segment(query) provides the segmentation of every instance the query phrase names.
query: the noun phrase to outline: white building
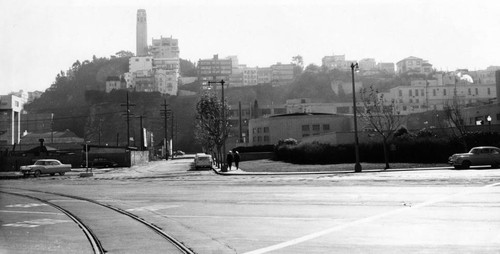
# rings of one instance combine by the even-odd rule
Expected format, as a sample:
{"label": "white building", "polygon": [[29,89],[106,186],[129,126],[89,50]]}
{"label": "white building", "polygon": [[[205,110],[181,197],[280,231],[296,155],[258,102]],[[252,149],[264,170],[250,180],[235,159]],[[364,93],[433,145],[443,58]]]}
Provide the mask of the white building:
{"label": "white building", "polygon": [[243,69],[243,86],[253,86],[258,84],[258,72],[257,68],[256,68],[247,67]]}
{"label": "white building", "polygon": [[131,57],[129,60],[129,72],[133,73],[139,71],[145,71],[152,70],[153,68],[153,57],[151,56],[143,56],[141,57]]}
{"label": "white building", "polygon": [[423,112],[430,110],[442,110],[449,104],[456,100],[465,105],[471,105],[481,103],[486,103],[496,98],[496,84],[486,85],[480,85],[461,82],[457,82],[456,84],[450,85],[427,85],[423,83],[419,83],[411,86],[400,86],[392,88],[388,93],[384,93],[384,99],[388,101],[394,100],[397,108],[395,110],[404,115]]}
{"label": "white building", "polygon": [[15,95],[11,94],[12,95],[4,95],[0,96],[0,145],[9,145],[18,144],[20,140],[21,134],[21,113],[23,109],[26,99],[24,99]]}

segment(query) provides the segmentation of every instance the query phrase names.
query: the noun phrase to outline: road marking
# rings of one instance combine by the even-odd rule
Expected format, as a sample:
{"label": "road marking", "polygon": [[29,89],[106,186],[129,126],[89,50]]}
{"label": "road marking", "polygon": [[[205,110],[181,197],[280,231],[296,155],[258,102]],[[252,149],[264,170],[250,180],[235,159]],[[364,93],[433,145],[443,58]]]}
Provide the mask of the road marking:
{"label": "road marking", "polygon": [[350,222],[330,228],[317,232],[294,239],[274,245],[267,247],[244,253],[245,254],[261,254],[276,250],[285,248],[294,245],[317,238],[331,233],[337,231],[350,227],[369,222],[386,217],[397,214],[401,213],[408,210],[429,206],[436,203],[449,199],[456,197],[480,192],[488,188],[500,185],[500,182],[492,184],[472,189],[474,190],[468,190],[450,195],[436,198],[427,201],[413,206],[407,206],[400,208],[387,212]]}
{"label": "road marking", "polygon": [[16,211],[4,210],[0,210],[0,212],[7,213],[18,213],[35,214],[39,214],[56,215],[63,215],[63,213],[44,212],[40,212],[26,211]]}
{"label": "road marking", "polygon": [[46,219],[36,219],[38,220],[25,221],[7,224],[3,224],[2,226],[11,227],[24,227],[31,228],[38,227],[42,225],[51,225],[61,223],[71,222],[71,220],[64,220]]}
{"label": "road marking", "polygon": [[307,217],[282,217],[260,216],[220,216],[198,215],[166,215],[167,217],[172,218],[198,218],[219,219],[225,219],[229,218],[234,219],[262,219],[283,220],[311,220],[315,221],[319,219],[324,220],[335,220],[339,221],[342,219],[334,219],[326,217],[325,218],[321,218],[313,217],[315,218]]}
{"label": "road marking", "polygon": [[131,212],[140,211],[156,211],[166,209],[179,207],[179,205],[153,205],[151,206],[140,207],[136,208],[127,209],[125,210]]}
{"label": "road marking", "polygon": [[43,206],[47,206],[47,204],[39,203],[31,203],[27,204],[20,204],[8,205],[5,207],[14,208],[27,208]]}

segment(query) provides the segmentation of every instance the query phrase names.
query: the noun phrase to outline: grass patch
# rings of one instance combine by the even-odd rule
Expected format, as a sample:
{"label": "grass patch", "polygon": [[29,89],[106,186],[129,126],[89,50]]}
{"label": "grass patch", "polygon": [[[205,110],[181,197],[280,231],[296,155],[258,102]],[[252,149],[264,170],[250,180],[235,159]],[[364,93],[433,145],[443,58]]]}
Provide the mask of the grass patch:
{"label": "grass patch", "polygon": [[[244,161],[240,163],[240,167],[243,171],[250,172],[312,172],[335,171],[354,171],[354,163],[319,165],[302,165],[264,159],[266,160]],[[391,169],[408,168],[442,167],[450,166],[442,163],[438,164],[406,163],[405,163],[389,163]],[[385,163],[361,163],[363,170],[383,170],[385,166]]]}

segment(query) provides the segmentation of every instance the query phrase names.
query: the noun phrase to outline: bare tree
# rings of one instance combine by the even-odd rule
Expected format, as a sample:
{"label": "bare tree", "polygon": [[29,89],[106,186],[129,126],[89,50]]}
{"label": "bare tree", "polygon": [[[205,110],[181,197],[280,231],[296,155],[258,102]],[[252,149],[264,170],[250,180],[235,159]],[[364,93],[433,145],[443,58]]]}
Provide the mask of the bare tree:
{"label": "bare tree", "polygon": [[224,106],[225,114],[222,114],[222,103],[213,93],[204,93],[196,105],[196,139],[205,149],[208,152],[214,151],[214,148],[217,152],[217,163],[221,162],[223,158],[222,148],[228,136],[230,127],[227,121],[221,117],[224,115],[229,115],[229,108],[225,102]]}
{"label": "bare tree", "polygon": [[464,117],[462,113],[462,107],[455,95],[455,98],[447,103],[444,108],[445,117],[451,127],[452,135],[460,141],[464,147],[464,151],[467,151],[467,147],[468,148],[466,139],[467,129],[466,123]]}
{"label": "bare tree", "polygon": [[388,147],[388,142],[398,128],[402,125],[404,118],[397,110],[396,103],[394,99],[387,101],[384,97],[383,93],[380,93],[372,87],[360,89],[360,98],[365,108],[358,110],[359,114],[366,122],[370,124],[374,131],[380,135],[383,141],[384,159],[386,164],[385,169],[390,168],[389,164]]}

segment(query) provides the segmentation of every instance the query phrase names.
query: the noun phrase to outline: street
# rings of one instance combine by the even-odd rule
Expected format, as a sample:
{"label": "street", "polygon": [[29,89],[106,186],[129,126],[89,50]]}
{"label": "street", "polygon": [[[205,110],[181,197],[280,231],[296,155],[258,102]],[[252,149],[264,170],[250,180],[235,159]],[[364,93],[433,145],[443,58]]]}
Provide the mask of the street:
{"label": "street", "polygon": [[[40,239],[35,245],[43,252],[60,252],[64,250],[51,247],[54,243],[71,247],[85,245],[84,236],[65,218],[39,202],[11,195],[3,192],[20,192],[31,195],[26,189],[78,196],[114,206],[134,214],[155,225],[197,253],[493,253],[500,253],[500,170],[487,168],[464,170],[445,169],[305,175],[242,175],[222,176],[209,170],[195,171],[190,169],[193,159],[187,159],[153,162],[145,166],[94,171],[94,177],[80,178],[76,172],[61,176],[6,180],[0,180],[0,233],[1,240],[0,253],[34,253],[35,248],[23,236]],[[83,221],[92,221],[91,228],[106,237],[102,245],[118,241],[127,247],[127,239],[137,237],[139,233],[120,231],[109,232],[115,227],[144,231],[130,222],[111,218],[112,213],[96,212],[96,207],[75,205],[75,200],[44,196],[48,200],[78,213]],[[38,220],[50,216],[53,223],[42,223],[37,227],[11,226],[21,222],[31,221],[42,213],[46,213]],[[159,242],[144,249],[144,253],[159,252]],[[109,252],[122,253],[133,253],[133,249],[121,248]],[[78,249],[82,253],[92,253],[88,247]],[[141,241],[157,241],[142,236]],[[61,232],[68,233],[61,242]],[[107,220],[97,218],[105,215]]]}

